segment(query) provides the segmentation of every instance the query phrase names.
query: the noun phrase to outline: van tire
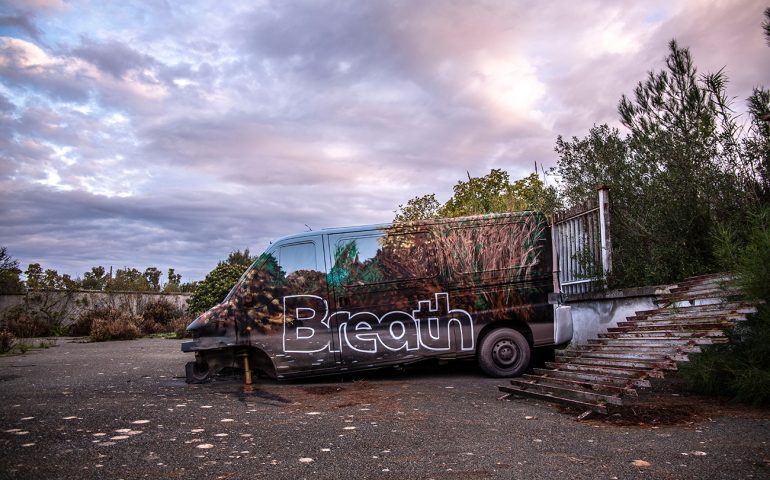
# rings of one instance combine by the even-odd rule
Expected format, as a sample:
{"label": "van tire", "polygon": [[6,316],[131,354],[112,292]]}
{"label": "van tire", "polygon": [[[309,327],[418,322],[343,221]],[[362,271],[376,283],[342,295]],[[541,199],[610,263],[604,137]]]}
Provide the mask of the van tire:
{"label": "van tire", "polygon": [[508,328],[498,328],[486,335],[481,342],[478,357],[478,364],[483,371],[492,377],[516,377],[524,373],[529,366],[531,358],[531,349],[525,337],[518,331]]}
{"label": "van tire", "polygon": [[206,362],[200,364],[196,361],[186,362],[185,368],[186,378],[186,383],[191,384],[201,384],[210,381],[212,377],[212,371]]}

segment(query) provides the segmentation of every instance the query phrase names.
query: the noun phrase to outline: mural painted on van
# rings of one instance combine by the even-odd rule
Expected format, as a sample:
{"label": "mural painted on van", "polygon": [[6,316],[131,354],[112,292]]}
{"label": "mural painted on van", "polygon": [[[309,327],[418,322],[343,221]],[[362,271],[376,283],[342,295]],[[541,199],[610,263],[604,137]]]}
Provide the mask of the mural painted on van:
{"label": "mural painted on van", "polygon": [[547,293],[552,287],[549,231],[542,215],[525,212],[376,226],[335,229],[289,236],[276,242],[253,263],[222,303],[200,316],[188,328],[193,334],[193,341],[183,344],[183,351],[196,352],[196,361],[188,371],[188,382],[209,378],[213,370],[235,363],[236,354],[246,352],[264,373],[280,378],[321,373],[333,373],[415,361],[432,356],[457,357],[476,355],[481,334],[492,324],[507,325],[528,343],[519,338],[502,340],[492,355],[553,343],[553,308],[547,304]]}

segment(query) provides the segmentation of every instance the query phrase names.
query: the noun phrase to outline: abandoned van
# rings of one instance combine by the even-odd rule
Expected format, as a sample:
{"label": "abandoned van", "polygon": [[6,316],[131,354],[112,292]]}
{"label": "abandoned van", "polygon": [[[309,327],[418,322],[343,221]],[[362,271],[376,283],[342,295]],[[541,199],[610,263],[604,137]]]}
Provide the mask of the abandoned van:
{"label": "abandoned van", "polygon": [[351,372],[410,363],[429,358],[449,359],[476,358],[482,370],[493,377],[520,376],[529,366],[532,349],[566,344],[572,338],[572,320],[569,307],[548,303],[548,293],[554,289],[550,232],[543,214],[528,212],[512,213],[311,231],[282,238],[271,245],[244,274],[221,303],[198,317],[187,328],[193,339],[182,344],[182,352],[195,352],[195,360],[186,365],[187,382],[202,383],[223,368],[245,365],[275,379]]}

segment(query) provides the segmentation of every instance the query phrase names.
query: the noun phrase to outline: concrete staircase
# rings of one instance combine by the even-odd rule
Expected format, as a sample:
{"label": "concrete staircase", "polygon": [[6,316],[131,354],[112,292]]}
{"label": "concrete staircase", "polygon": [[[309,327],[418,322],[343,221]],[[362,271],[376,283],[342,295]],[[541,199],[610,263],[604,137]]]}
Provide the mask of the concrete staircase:
{"label": "concrete staircase", "polygon": [[650,379],[663,378],[666,373],[677,370],[677,362],[687,362],[689,354],[699,352],[702,345],[729,342],[724,332],[738,322],[746,319],[745,315],[756,311],[755,306],[742,301],[740,292],[729,275],[719,274],[693,277],[673,286],[656,300],[657,309],[639,312],[585,344],[556,353],[555,361],[545,363],[546,368],[535,368],[534,373],[510,380],[512,385],[497,387],[506,394],[503,399],[515,396],[529,397],[579,408],[586,412],[609,413],[613,406],[621,406],[625,397],[637,397],[637,389],[651,387]]}

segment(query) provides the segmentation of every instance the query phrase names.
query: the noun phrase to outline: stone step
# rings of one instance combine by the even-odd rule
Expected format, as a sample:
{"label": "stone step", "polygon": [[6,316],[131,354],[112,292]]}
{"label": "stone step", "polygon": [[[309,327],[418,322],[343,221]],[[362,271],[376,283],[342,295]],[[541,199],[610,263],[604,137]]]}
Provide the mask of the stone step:
{"label": "stone step", "polygon": [[663,378],[663,374],[659,371],[646,368],[626,368],[603,365],[594,365],[559,362],[546,362],[545,366],[555,369],[567,371],[577,371],[589,373],[603,374],[629,378],[642,378],[647,376],[655,378]]}
{"label": "stone step", "polygon": [[626,332],[609,332],[597,334],[599,338],[631,339],[640,338],[683,338],[724,337],[726,333],[719,329],[688,329],[684,330],[672,328],[662,330],[653,330],[639,329]]}
{"label": "stone step", "polygon": [[608,411],[606,405],[602,404],[558,397],[533,391],[529,391],[518,388],[517,386],[512,385],[510,386],[498,386],[499,391],[506,393],[509,395],[518,395],[525,396],[556,403],[579,408],[585,410],[591,410],[598,413],[607,415]]}
{"label": "stone step", "polygon": [[632,389],[636,387],[650,387],[650,382],[645,378],[630,378],[626,376],[616,376],[611,374],[601,373],[586,372],[574,370],[564,370],[533,368],[534,374],[575,381],[582,381],[612,385],[617,387],[628,388]]}
{"label": "stone step", "polygon": [[711,291],[706,290],[706,291],[672,295],[670,294],[664,295],[652,302],[655,304],[665,306],[680,302],[692,302],[698,300],[704,300],[713,299],[720,302],[724,300],[739,300],[742,296],[741,292],[734,291],[724,291],[715,289]]}
{"label": "stone step", "polygon": [[712,337],[690,338],[678,338],[656,337],[654,338],[639,338],[625,339],[611,338],[589,339],[588,342],[591,345],[604,345],[624,347],[639,347],[660,346],[677,347],[675,346],[707,345],[721,343],[725,343],[729,341],[727,337]]}
{"label": "stone step", "polygon": [[[623,383],[619,385],[601,382],[596,379],[590,381],[583,379],[572,377],[568,378],[550,375],[547,373],[537,375],[525,374],[520,378],[530,381],[538,381],[551,384],[560,385],[572,388],[593,392],[619,394],[633,396],[637,396],[637,392],[634,388],[627,386],[627,382],[623,379]],[[546,372],[556,372],[551,370],[543,370]]]}
{"label": "stone step", "polygon": [[671,288],[668,292],[661,295],[662,299],[668,296],[674,296],[705,293],[717,293],[724,292],[741,294],[740,290],[734,283],[720,282],[716,282],[712,283],[703,283],[705,284]]}
{"label": "stone step", "polygon": [[498,387],[503,392],[569,405],[604,413],[613,405],[621,405],[624,397],[637,395],[637,388],[650,388],[650,378],[663,378],[665,371],[677,369],[677,362],[689,361],[689,354],[701,351],[701,345],[724,343],[730,341],[725,332],[738,322],[746,319],[746,315],[756,311],[756,306],[739,300],[740,295],[731,276],[723,274],[710,274],[691,278],[669,288],[656,300],[660,308],[640,311],[583,344],[576,347],[557,352],[554,361],[545,363],[545,368],[534,368],[533,373],[511,380],[511,385]]}
{"label": "stone step", "polygon": [[556,358],[566,359],[582,357],[589,358],[600,358],[624,360],[662,361],[668,360],[667,353],[659,353],[637,352],[632,349],[626,351],[608,352],[580,349],[567,350],[556,352]]}
{"label": "stone step", "polygon": [[612,353],[617,352],[621,353],[631,351],[653,355],[661,354],[680,353],[684,354],[689,353],[699,353],[701,350],[698,345],[691,345],[687,344],[674,346],[660,345],[636,346],[632,347],[612,345],[602,344],[584,344],[569,350],[604,352]]}
{"label": "stone step", "polygon": [[[667,347],[654,349],[635,347],[613,347],[602,345],[597,346],[585,347],[571,350],[567,353],[557,353],[556,359],[564,359],[580,357],[601,358],[636,359],[647,361],[662,361],[685,362],[689,361],[688,353],[692,353],[698,347],[691,347],[688,352],[676,347]],[[596,347],[606,347],[603,349],[596,349]],[[606,348],[615,348],[612,350],[607,350]]]}
{"label": "stone step", "polygon": [[703,312],[696,314],[664,315],[655,315],[626,317],[626,320],[617,323],[631,323],[637,325],[645,325],[641,322],[647,322],[659,325],[665,322],[696,322],[708,320],[742,321],[746,319],[746,314],[737,312]]}
{"label": "stone step", "polygon": [[535,380],[520,378],[510,379],[510,384],[526,392],[535,392],[560,398],[600,404],[608,404],[621,405],[622,401],[618,394],[612,394],[598,393],[585,390],[581,387],[558,385],[548,383],[548,379],[542,379]]}
{"label": "stone step", "polygon": [[726,302],[718,304],[708,304],[688,306],[659,308],[650,310],[641,310],[635,312],[636,316],[645,316],[658,315],[662,316],[667,315],[688,315],[709,312],[722,312],[726,314],[731,313],[752,313],[756,310],[756,306],[746,302]]}
{"label": "stone step", "polygon": [[723,320],[721,321],[713,319],[709,321],[705,320],[693,321],[676,322],[664,321],[659,323],[653,322],[619,322],[616,327],[608,327],[607,333],[617,333],[639,331],[664,331],[666,330],[679,331],[716,330],[722,330],[730,328],[736,324],[732,321]]}
{"label": "stone step", "polygon": [[605,366],[610,367],[635,369],[646,370],[660,369],[671,370],[676,370],[676,363],[670,360],[662,359],[649,360],[637,359],[632,360],[611,358],[599,358],[583,356],[556,359],[556,360],[575,365]]}

